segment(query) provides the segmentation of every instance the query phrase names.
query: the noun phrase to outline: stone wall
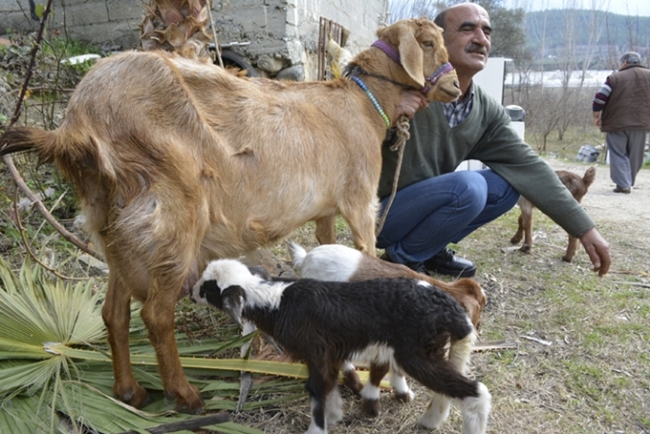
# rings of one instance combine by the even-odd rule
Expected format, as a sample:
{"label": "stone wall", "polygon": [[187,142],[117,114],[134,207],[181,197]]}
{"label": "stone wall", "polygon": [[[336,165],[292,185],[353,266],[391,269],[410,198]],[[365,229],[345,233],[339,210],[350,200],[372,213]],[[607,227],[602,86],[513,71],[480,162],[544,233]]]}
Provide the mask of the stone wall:
{"label": "stone wall", "polygon": [[[282,69],[293,68],[294,78],[310,80],[316,78],[319,22],[321,16],[341,25],[350,32],[346,47],[354,54],[373,43],[377,26],[383,23],[389,0],[214,0],[212,12],[219,43],[242,56],[265,75],[272,76]],[[137,1],[115,0],[68,0],[55,2],[52,26],[58,29],[66,28],[71,38],[99,45],[113,46],[118,45],[125,49],[135,48],[138,43],[138,27],[144,15],[144,3]],[[0,36],[11,30],[24,32],[37,29],[38,22],[31,20],[28,0],[0,0]]]}

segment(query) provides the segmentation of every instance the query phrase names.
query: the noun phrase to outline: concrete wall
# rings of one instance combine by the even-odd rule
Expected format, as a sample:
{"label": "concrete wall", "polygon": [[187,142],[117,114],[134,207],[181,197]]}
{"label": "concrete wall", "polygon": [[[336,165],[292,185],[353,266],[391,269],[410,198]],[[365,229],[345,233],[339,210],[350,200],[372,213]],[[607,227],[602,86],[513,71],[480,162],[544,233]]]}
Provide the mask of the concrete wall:
{"label": "concrete wall", "polygon": [[[135,47],[138,43],[138,26],[144,17],[144,9],[141,2],[125,0],[64,0],[66,1],[54,0],[53,6],[52,29],[59,29],[67,28],[70,38],[97,44],[120,45],[126,49]],[[0,0],[0,34],[5,34],[9,30],[21,32],[37,31],[39,23],[30,18],[29,4],[27,0]],[[35,0],[35,3],[45,4],[45,0]]]}
{"label": "concrete wall", "polygon": [[[272,76],[282,69],[293,68],[296,78],[309,80],[316,78],[319,20],[321,16],[344,26],[351,33],[346,47],[354,54],[369,46],[374,39],[376,29],[385,17],[389,0],[214,0],[213,5],[213,14],[219,42],[245,58],[265,75]],[[124,50],[138,46],[138,27],[144,15],[144,7],[141,1],[115,0],[66,0],[65,2],[55,1],[53,27],[61,29],[65,26],[71,38],[100,45],[120,45]],[[0,36],[10,29],[17,31],[37,30],[38,23],[29,19],[29,4],[27,0],[0,0]],[[65,9],[60,6],[65,3]]]}

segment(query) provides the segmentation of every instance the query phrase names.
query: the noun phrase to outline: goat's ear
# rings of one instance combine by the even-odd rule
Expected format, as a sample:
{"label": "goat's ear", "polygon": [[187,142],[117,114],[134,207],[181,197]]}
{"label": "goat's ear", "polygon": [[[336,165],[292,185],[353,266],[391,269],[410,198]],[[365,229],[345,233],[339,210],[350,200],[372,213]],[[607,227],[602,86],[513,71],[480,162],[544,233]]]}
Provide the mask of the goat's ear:
{"label": "goat's ear", "polygon": [[242,315],[245,296],[243,289],[239,286],[230,286],[222,291],[223,308],[238,325],[242,326]]}
{"label": "goat's ear", "polygon": [[250,273],[254,276],[256,276],[266,281],[270,281],[272,279],[270,274],[269,273],[264,267],[260,266],[248,266],[248,269]]}
{"label": "goat's ear", "polygon": [[403,25],[398,29],[399,44],[398,48],[402,65],[405,70],[411,78],[421,86],[424,86],[425,82],[423,68],[423,52],[415,35],[411,26]]}

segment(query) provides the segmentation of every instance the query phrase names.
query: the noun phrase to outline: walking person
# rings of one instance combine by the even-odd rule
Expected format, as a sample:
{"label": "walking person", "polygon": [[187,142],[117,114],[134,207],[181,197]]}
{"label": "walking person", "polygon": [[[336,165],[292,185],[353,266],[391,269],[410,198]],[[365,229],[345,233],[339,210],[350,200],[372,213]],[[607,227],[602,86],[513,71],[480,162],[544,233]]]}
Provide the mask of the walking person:
{"label": "walking person", "polygon": [[[601,276],[607,273],[611,261],[608,244],[596,229],[593,221],[560,181],[553,170],[524,142],[510,125],[510,118],[503,107],[472,81],[473,76],[484,68],[490,52],[492,27],[486,10],[475,3],[462,3],[443,10],[434,21],[444,29],[444,38],[450,62],[456,70],[462,94],[457,101],[447,104],[435,102],[428,105],[419,91],[405,92],[396,110],[411,117],[410,138],[406,143],[397,192],[377,241],[376,246],[385,250],[384,259],[405,265],[424,273],[432,272],[460,277],[471,277],[477,272],[473,261],[459,257],[447,247],[449,243],[457,243],[473,231],[502,215],[512,208],[522,194],[569,233],[581,241],[596,271]],[[397,138],[392,137],[383,144],[383,167],[378,193],[383,211],[390,197],[398,156],[388,149]],[[466,159],[480,160],[491,169],[475,171],[454,171]]]}
{"label": "walking person", "polygon": [[629,194],[635,183],[636,176],[643,164],[647,132],[650,130],[650,70],[642,65],[640,55],[635,52],[626,52],[620,59],[620,70],[608,76],[604,84],[594,98],[592,110],[595,124],[606,134],[606,143],[609,154],[610,178],[615,184],[614,192]]}

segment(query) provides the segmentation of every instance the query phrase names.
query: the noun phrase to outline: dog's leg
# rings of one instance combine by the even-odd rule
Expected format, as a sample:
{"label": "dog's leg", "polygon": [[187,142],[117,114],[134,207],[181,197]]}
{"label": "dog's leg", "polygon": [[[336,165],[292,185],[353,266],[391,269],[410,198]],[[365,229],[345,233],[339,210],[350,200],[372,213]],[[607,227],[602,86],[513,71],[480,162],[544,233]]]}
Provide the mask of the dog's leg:
{"label": "dog's leg", "polygon": [[113,392],[118,399],[136,408],[141,408],[149,402],[149,396],[145,389],[137,383],[133,375],[130,359],[129,340],[129,330],[131,294],[118,281],[115,271],[109,272],[108,287],[105,300],[102,309],[102,316],[107,329],[108,337],[108,342],[110,346],[114,376]]}

